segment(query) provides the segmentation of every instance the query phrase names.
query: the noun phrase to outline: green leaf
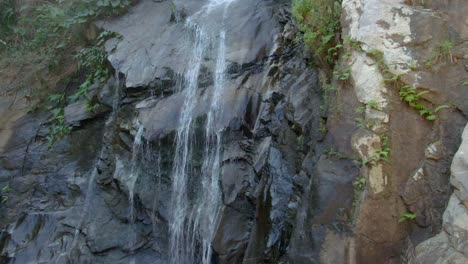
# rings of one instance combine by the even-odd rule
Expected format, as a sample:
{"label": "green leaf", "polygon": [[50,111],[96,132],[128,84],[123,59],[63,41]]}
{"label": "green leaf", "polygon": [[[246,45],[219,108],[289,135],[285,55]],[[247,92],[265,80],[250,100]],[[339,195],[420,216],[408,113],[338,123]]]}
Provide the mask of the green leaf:
{"label": "green leaf", "polygon": [[434,111],[436,113],[443,109],[451,107],[448,105],[439,105],[441,106],[436,107]]}
{"label": "green leaf", "polygon": [[64,99],[64,94],[53,94],[49,96],[49,101],[54,102],[60,101]]}
{"label": "green leaf", "polygon": [[408,212],[405,212],[404,214],[400,216],[399,222],[403,222],[408,220],[412,220],[416,219],[416,214]]}

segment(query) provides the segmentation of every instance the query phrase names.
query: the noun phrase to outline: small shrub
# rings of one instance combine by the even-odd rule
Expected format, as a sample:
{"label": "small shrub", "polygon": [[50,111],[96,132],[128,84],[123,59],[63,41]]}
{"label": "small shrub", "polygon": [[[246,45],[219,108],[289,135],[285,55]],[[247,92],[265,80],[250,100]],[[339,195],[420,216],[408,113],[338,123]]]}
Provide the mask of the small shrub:
{"label": "small shrub", "polygon": [[314,51],[315,58],[321,66],[333,67],[336,56],[334,56],[341,47],[338,36],[340,29],[341,0],[293,0],[292,7],[292,14],[297,20],[299,29],[303,32],[303,39],[305,43],[310,49]]}
{"label": "small shrub", "polygon": [[360,192],[363,191],[367,183],[366,178],[363,176],[362,176],[358,178],[353,182],[353,186],[354,186],[356,191]]}

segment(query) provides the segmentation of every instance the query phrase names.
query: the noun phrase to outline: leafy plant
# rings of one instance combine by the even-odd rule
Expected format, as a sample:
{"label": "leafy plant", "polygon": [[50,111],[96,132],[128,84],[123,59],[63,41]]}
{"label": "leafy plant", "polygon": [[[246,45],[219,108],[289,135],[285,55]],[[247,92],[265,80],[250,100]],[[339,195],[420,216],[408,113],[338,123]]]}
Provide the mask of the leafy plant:
{"label": "leafy plant", "polygon": [[9,194],[11,190],[11,189],[9,185],[7,185],[2,188],[1,202],[4,203],[9,199],[8,193]]}
{"label": "leafy plant", "polygon": [[447,105],[442,105],[438,106],[433,110],[429,108],[423,103],[421,101],[421,96],[430,92],[428,91],[422,91],[417,93],[416,89],[407,85],[405,85],[400,88],[400,99],[408,103],[408,105],[417,110],[421,116],[425,117],[426,120],[433,121],[437,119],[437,114],[440,110],[451,107]]}
{"label": "leafy plant", "polygon": [[379,50],[374,49],[367,52],[365,53],[374,60],[377,64],[380,70],[384,73],[389,70],[385,63],[384,58],[384,54],[383,52]]}
{"label": "leafy plant", "polygon": [[389,155],[391,151],[391,150],[387,136],[381,136],[382,144],[382,148],[380,149],[376,149],[375,151],[377,155],[379,160],[382,160],[388,162]]}
{"label": "leafy plant", "polygon": [[303,39],[306,45],[315,52],[315,57],[321,66],[325,66],[332,67],[336,58],[334,55],[341,46],[339,44],[339,37],[337,37],[340,31],[341,0],[293,0],[292,7],[292,13],[296,20],[297,20],[299,29],[303,32]]}
{"label": "leafy plant", "polygon": [[431,68],[437,63],[441,62],[445,59],[448,59],[453,62],[452,51],[453,47],[454,49],[454,44],[450,40],[446,40],[441,43],[433,50],[431,58],[425,62],[426,67]]}
{"label": "leafy plant", "polygon": [[399,221],[399,222],[403,222],[416,219],[416,214],[410,212],[406,212],[400,216]]}
{"label": "leafy plant", "polygon": [[77,50],[77,47],[83,47],[85,43],[81,33],[85,28],[84,24],[90,23],[98,19],[119,14],[125,11],[131,4],[132,0],[83,0],[79,1],[71,0],[40,1],[33,5],[27,3],[17,7],[22,12],[15,12],[15,0],[2,0],[0,4],[0,50],[2,57],[9,60],[5,63],[12,63],[16,65],[28,65],[37,71],[45,68],[50,70],[59,69],[57,65],[69,64],[73,63],[71,50]]}
{"label": "leafy plant", "polygon": [[66,123],[64,112],[64,107],[66,103],[65,96],[64,94],[54,94],[49,96],[49,101],[50,105],[49,108],[51,115],[49,118],[50,125],[49,128],[49,134],[47,137],[49,144],[50,149],[54,143],[58,140],[63,138],[68,135],[71,131],[71,127]]}
{"label": "leafy plant", "polygon": [[367,124],[365,119],[360,117],[356,118],[355,119],[355,120],[357,124],[358,127],[361,128],[366,128],[366,126]]}
{"label": "leafy plant", "polygon": [[443,57],[452,59],[450,58],[452,58],[451,52],[452,54],[452,48],[453,50],[454,46],[453,42],[449,41],[450,40],[446,40],[440,44],[436,49],[436,56],[440,57],[438,58],[443,58]]}
{"label": "leafy plant", "polygon": [[334,78],[341,81],[345,81],[349,79],[350,77],[351,71],[351,67],[346,67],[345,69],[341,70],[338,69],[333,72],[334,76]]}
{"label": "leafy plant", "polygon": [[360,107],[359,107],[355,109],[355,113],[360,114],[361,114],[365,113],[366,109],[366,108],[362,106]]}
{"label": "leafy plant", "polygon": [[379,108],[379,104],[375,101],[374,100],[370,100],[366,105],[370,107],[372,109],[377,109]]}
{"label": "leafy plant", "polygon": [[389,83],[395,82],[399,80],[401,76],[400,74],[394,74],[396,75],[392,75],[391,77],[384,78],[384,82]]}
{"label": "leafy plant", "polygon": [[351,48],[353,50],[359,51],[363,51],[362,46],[362,42],[356,40],[351,38],[351,37],[348,36],[344,38],[343,42],[344,46]]}
{"label": "leafy plant", "polygon": [[366,178],[363,176],[362,176],[358,178],[353,182],[353,186],[356,188],[354,189],[360,192],[363,191],[367,183]]}

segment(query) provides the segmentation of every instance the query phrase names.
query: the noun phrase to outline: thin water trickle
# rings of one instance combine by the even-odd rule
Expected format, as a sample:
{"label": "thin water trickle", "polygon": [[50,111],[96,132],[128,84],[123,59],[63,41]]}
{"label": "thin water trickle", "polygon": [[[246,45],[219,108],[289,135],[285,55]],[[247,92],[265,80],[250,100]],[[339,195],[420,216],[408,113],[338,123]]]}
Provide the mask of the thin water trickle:
{"label": "thin water trickle", "polygon": [[[134,192],[135,184],[138,178],[140,170],[139,159],[143,151],[142,144],[142,137],[144,130],[144,126],[140,125],[135,136],[132,151],[132,157],[131,164],[130,173],[127,184],[127,187],[129,191],[129,197],[130,209],[129,214],[130,224],[133,229],[132,237],[130,240],[129,248],[133,248],[136,244],[137,240],[137,231],[135,225],[135,212]],[[136,263],[133,255],[129,263]]]}
{"label": "thin water trickle", "polygon": [[[86,220],[91,202],[92,194],[94,189],[95,181],[98,173],[97,168],[94,168],[88,180],[87,184],[85,200],[78,224],[75,229],[72,242],[70,248],[66,252],[59,254],[54,263],[58,263],[63,256],[65,258],[70,256],[71,251],[76,247],[79,235],[82,228],[85,220]],[[107,130],[111,125],[115,123],[116,118],[116,114],[119,108],[121,84],[118,71],[116,72],[115,79],[115,87],[112,104],[113,104],[113,110],[111,114],[105,123],[105,130]],[[103,156],[103,149],[101,149],[99,157]]]}
{"label": "thin water trickle", "polygon": [[155,196],[154,194],[152,209],[152,216],[153,232],[156,232],[157,228],[157,220],[155,214],[160,203],[162,189],[161,180],[162,175],[161,174],[161,163],[162,159],[161,154],[161,143],[159,140],[158,145],[158,152],[156,160],[156,182],[157,188]]}

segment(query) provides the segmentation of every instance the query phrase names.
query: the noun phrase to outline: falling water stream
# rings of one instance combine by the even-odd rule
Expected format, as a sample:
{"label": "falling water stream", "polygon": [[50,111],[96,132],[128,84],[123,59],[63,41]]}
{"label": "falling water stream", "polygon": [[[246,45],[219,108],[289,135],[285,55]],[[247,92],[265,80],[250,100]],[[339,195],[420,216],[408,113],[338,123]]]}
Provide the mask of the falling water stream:
{"label": "falling water stream", "polygon": [[[132,228],[135,228],[135,207],[134,196],[135,196],[134,192],[135,184],[138,178],[139,174],[139,165],[138,160],[141,155],[142,151],[142,137],[144,129],[144,125],[140,125],[135,136],[132,151],[132,158],[131,163],[130,174],[128,180],[127,185],[129,192],[129,196],[130,208],[129,217]],[[131,249],[136,245],[137,235],[136,229],[132,232],[132,237],[130,240],[130,245],[129,245]],[[134,255],[129,263],[135,263]]]}
{"label": "falling water stream", "polygon": [[[221,27],[219,34],[219,39],[216,63],[214,88],[211,97],[211,103],[206,122],[204,154],[200,180],[202,189],[195,192],[198,197],[189,201],[188,197],[189,189],[188,182],[190,177],[194,177],[190,163],[192,152],[192,133],[193,111],[197,102],[196,96],[198,85],[198,78],[203,60],[204,53],[212,40],[204,30],[202,25],[194,25],[189,18],[187,25],[195,31],[195,43],[184,85],[185,98],[176,138],[176,147],[172,173],[172,203],[173,209],[170,227],[170,244],[171,264],[182,264],[197,263],[210,264],[212,256],[211,243],[216,226],[216,221],[221,198],[219,182],[221,147],[221,131],[217,126],[219,117],[221,113],[220,100],[223,94],[226,66],[226,49],[225,45],[226,33]],[[234,0],[212,0],[199,12],[195,14],[199,16],[207,16],[213,9],[224,5],[224,17],[230,3]]]}
{"label": "falling water stream", "polygon": [[194,26],[196,40],[195,46],[186,76],[185,89],[185,99],[180,119],[176,137],[176,147],[172,173],[172,196],[171,203],[173,207],[172,216],[170,227],[170,233],[171,259],[172,263],[188,263],[188,257],[185,250],[195,250],[186,247],[190,244],[188,235],[184,232],[187,225],[187,214],[189,207],[187,193],[187,184],[189,168],[189,161],[191,154],[191,127],[193,119],[192,113],[196,103],[196,98],[197,84],[204,51],[208,45],[208,40],[201,28]]}

